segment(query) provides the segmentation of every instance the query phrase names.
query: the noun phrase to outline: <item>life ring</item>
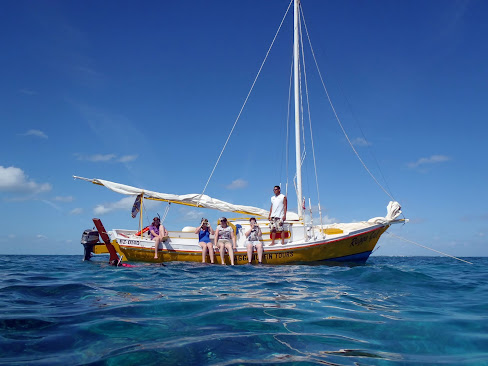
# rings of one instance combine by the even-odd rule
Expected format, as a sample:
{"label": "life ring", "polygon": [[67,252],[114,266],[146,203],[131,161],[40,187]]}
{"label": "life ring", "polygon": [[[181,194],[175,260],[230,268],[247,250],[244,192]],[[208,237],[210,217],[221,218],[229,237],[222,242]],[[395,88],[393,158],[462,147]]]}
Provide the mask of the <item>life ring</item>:
{"label": "life ring", "polygon": [[[149,230],[149,226],[146,226],[142,231],[142,233],[148,232]],[[141,231],[139,231],[134,235],[139,236],[141,235]]]}

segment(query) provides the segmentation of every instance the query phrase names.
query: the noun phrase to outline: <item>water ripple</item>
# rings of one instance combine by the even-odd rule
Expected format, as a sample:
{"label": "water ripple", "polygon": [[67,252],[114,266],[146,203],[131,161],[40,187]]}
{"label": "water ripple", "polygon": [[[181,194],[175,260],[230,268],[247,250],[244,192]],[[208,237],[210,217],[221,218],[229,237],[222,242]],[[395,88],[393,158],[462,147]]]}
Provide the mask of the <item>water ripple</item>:
{"label": "water ripple", "polygon": [[[291,365],[401,365],[410,364],[433,365],[439,362],[448,365],[488,365],[488,318],[487,258],[472,259],[477,267],[461,266],[440,258],[405,259],[401,258],[372,258],[366,266],[224,266],[181,263],[170,263],[165,266],[143,265],[132,268],[112,268],[103,261],[81,262],[77,256],[25,257],[0,257],[0,275],[4,279],[0,285],[0,365],[159,365],[163,364],[220,365],[282,364]],[[19,265],[26,270],[19,273]]]}

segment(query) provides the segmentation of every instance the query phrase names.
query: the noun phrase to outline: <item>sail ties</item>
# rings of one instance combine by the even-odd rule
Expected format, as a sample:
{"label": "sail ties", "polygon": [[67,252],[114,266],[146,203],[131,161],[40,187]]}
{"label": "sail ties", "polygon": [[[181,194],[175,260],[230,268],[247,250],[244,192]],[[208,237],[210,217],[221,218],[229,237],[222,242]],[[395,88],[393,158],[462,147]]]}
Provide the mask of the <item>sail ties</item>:
{"label": "sail ties", "polygon": [[215,164],[207,181],[201,194],[203,196],[210,181],[220,160],[227,145],[241,115],[255,85],[265,63],[279,33],[293,1],[291,1],[284,15],[272,41],[270,45],[263,61],[252,84],[250,89],[239,112],[237,117],[231,130],[227,138],[221,151]]}

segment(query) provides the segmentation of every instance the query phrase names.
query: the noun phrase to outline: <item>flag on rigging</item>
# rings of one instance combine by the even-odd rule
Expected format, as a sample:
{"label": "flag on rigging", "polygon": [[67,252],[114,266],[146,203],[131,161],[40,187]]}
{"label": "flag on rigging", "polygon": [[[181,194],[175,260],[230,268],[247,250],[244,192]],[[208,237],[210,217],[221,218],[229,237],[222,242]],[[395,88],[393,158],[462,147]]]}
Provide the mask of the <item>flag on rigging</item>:
{"label": "flag on rigging", "polygon": [[132,218],[135,218],[140,210],[141,202],[142,195],[139,195],[137,196],[132,208],[132,215],[131,213]]}

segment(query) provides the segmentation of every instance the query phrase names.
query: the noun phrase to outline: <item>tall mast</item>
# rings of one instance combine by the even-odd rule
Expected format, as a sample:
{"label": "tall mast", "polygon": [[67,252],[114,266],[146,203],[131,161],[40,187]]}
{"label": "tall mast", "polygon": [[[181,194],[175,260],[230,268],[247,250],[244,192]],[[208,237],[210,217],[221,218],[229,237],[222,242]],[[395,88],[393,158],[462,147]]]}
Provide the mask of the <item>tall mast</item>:
{"label": "tall mast", "polygon": [[295,120],[295,133],[296,155],[297,192],[298,210],[299,219],[303,219],[302,198],[302,188],[301,165],[300,131],[300,121],[299,98],[299,0],[294,0],[294,98]]}

